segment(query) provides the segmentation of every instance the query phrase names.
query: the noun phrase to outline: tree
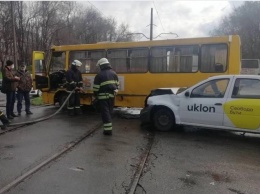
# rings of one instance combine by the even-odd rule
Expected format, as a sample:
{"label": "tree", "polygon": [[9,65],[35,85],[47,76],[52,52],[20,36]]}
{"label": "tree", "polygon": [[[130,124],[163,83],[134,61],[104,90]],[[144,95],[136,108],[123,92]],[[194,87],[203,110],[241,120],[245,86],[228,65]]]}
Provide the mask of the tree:
{"label": "tree", "polygon": [[[91,7],[84,7],[81,3],[70,1],[17,1],[13,3],[14,7],[15,25],[17,51],[18,63],[25,62],[30,65],[32,50],[38,50],[47,51],[47,54],[52,45],[81,44],[95,43],[103,41],[128,41],[133,40],[126,35],[129,32],[127,24],[121,24],[117,29],[117,21],[113,18],[106,18],[99,12]],[[11,3],[10,1],[0,1],[0,62],[4,63],[8,59],[13,59],[14,54],[13,47],[14,43],[12,30]]]}
{"label": "tree", "polygon": [[2,67],[4,63],[7,59],[13,59],[11,58],[12,50],[12,25],[11,10],[11,6],[10,2],[3,2],[1,0],[0,5],[0,59]]}
{"label": "tree", "polygon": [[131,41],[132,41],[133,36],[129,36],[129,34],[132,32],[130,32],[127,24],[124,24],[122,23],[117,30],[117,34],[116,41],[119,42],[126,41],[124,42]]}
{"label": "tree", "polygon": [[222,20],[219,26],[212,31],[211,34],[214,35],[222,35],[237,34],[240,36],[242,45],[242,58],[260,58],[260,19],[259,21],[260,15],[260,2],[254,1],[250,2],[246,2],[241,6],[237,8],[235,8],[233,12],[228,16],[225,16]]}

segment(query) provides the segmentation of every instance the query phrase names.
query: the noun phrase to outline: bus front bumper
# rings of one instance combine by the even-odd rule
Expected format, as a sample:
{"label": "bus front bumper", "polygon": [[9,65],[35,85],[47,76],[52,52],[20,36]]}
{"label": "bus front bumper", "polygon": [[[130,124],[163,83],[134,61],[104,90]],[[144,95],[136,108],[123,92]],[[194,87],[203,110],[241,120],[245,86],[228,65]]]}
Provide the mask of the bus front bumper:
{"label": "bus front bumper", "polygon": [[142,124],[151,123],[152,110],[153,106],[148,106],[144,108],[143,108],[140,113],[140,119]]}

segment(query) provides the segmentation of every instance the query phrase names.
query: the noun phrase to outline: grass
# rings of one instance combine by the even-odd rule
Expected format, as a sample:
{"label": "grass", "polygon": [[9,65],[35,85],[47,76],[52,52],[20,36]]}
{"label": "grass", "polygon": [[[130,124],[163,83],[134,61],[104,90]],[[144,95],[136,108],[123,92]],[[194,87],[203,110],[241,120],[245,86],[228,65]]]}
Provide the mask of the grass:
{"label": "grass", "polygon": [[31,104],[34,105],[43,105],[44,104],[43,101],[42,97],[36,97],[31,99]]}

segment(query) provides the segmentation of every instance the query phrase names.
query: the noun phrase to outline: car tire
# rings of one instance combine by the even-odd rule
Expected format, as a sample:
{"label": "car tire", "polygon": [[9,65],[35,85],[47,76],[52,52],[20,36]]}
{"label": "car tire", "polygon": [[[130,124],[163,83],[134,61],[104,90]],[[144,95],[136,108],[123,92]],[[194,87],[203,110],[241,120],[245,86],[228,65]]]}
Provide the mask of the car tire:
{"label": "car tire", "polygon": [[166,108],[161,108],[157,110],[156,111],[153,115],[153,123],[156,129],[160,131],[169,131],[174,128],[175,123],[175,119],[174,115],[170,109]]}

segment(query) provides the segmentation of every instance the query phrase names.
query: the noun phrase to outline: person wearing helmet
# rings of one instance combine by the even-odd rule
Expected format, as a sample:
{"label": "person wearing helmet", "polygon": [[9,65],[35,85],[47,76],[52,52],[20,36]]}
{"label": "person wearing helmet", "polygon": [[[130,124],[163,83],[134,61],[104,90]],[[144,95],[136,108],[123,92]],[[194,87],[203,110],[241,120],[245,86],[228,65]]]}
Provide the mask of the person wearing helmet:
{"label": "person wearing helmet", "polygon": [[100,68],[101,71],[95,76],[94,80],[93,91],[95,96],[98,100],[98,101],[100,108],[103,124],[103,134],[106,135],[112,135],[112,120],[111,115],[113,110],[114,104],[114,98],[117,92],[119,87],[119,83],[117,74],[113,71],[111,66],[110,66],[109,62],[106,58],[102,58],[97,62],[96,66]]}
{"label": "person wearing helmet", "polygon": [[73,93],[70,97],[67,109],[68,109],[68,113],[70,116],[82,114],[80,107],[80,92],[82,91],[83,83],[82,75],[79,69],[79,67],[83,64],[78,60],[74,60],[71,64],[71,68],[67,71],[66,76],[66,82],[67,80],[66,86],[68,87],[66,87],[68,91],[73,91]]}

